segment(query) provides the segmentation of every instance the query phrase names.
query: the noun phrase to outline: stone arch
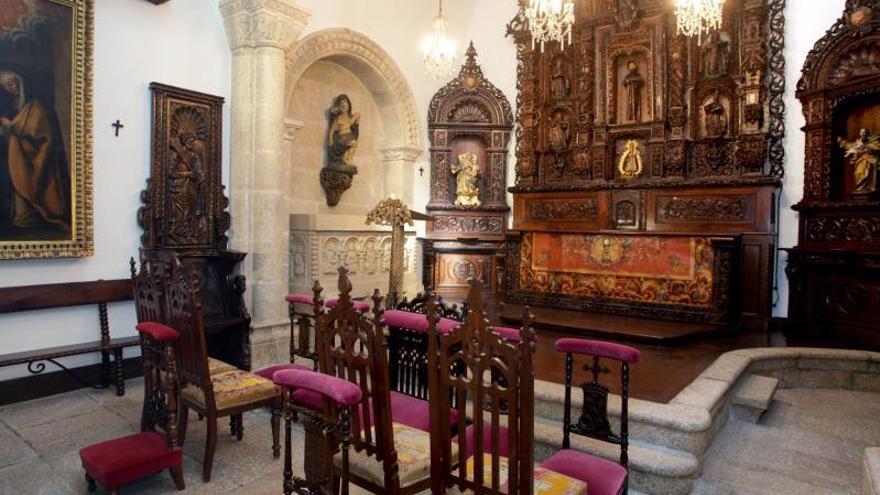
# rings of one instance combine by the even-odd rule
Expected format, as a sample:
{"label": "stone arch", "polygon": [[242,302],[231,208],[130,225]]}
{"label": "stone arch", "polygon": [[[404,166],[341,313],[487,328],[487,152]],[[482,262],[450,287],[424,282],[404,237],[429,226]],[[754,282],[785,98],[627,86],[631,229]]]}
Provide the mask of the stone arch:
{"label": "stone arch", "polygon": [[421,149],[421,134],[415,98],[403,73],[388,53],[364,34],[345,28],[330,28],[313,33],[298,41],[288,53],[286,59],[287,65],[286,69],[285,108],[289,105],[298,82],[311,65],[319,61],[330,61],[347,69],[357,76],[373,95],[381,114],[389,139],[395,140],[384,144],[388,148],[402,148]]}

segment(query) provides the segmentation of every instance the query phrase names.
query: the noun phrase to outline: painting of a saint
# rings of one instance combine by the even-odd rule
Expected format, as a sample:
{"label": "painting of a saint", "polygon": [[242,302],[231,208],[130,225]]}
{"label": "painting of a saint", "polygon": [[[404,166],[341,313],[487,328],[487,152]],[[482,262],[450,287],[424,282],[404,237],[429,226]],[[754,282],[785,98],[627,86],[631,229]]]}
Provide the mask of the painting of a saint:
{"label": "painting of a saint", "polygon": [[0,0],[0,258],[19,258],[81,256],[91,254],[90,203],[87,176],[90,172],[90,74],[86,73],[91,45],[91,0]]}

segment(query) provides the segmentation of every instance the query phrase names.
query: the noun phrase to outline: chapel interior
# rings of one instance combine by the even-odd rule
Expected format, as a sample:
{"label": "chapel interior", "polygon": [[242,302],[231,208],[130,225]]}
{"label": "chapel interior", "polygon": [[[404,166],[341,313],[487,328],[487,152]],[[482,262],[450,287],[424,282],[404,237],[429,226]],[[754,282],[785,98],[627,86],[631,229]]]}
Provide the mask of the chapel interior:
{"label": "chapel interior", "polygon": [[0,0],[0,494],[321,494],[698,495],[880,494],[880,0]]}

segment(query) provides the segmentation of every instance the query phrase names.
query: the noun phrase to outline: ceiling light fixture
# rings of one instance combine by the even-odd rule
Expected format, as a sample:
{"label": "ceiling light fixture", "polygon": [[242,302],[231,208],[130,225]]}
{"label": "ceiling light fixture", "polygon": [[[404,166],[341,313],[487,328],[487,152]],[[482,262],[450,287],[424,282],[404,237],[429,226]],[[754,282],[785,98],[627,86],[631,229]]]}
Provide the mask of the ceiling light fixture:
{"label": "ceiling light fixture", "polygon": [[707,34],[722,27],[724,0],[675,0],[675,11],[678,33],[687,36],[699,36],[705,33]]}
{"label": "ceiling light fixture", "polygon": [[430,73],[435,79],[443,79],[450,76],[455,68],[456,64],[456,44],[452,40],[448,38],[446,32],[447,22],[443,10],[443,1],[439,0],[439,7],[437,15],[433,18],[433,32],[431,36],[425,39],[422,45],[424,63],[426,71]]}
{"label": "ceiling light fixture", "polygon": [[532,37],[532,50],[538,43],[543,54],[546,42],[557,41],[561,50],[572,43],[572,30],[575,18],[574,13],[574,0],[530,0],[530,5],[525,9],[525,14]]}

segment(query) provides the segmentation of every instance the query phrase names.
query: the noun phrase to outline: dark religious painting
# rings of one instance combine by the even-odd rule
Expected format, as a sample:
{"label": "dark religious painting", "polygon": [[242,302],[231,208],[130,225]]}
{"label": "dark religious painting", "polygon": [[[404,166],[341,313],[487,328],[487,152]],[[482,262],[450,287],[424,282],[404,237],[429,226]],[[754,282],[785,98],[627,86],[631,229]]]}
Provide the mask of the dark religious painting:
{"label": "dark religious painting", "polygon": [[91,0],[0,0],[0,259],[67,257],[87,256],[93,254],[91,199],[91,85],[93,13]]}

